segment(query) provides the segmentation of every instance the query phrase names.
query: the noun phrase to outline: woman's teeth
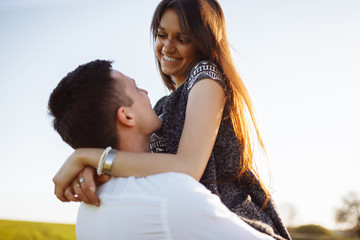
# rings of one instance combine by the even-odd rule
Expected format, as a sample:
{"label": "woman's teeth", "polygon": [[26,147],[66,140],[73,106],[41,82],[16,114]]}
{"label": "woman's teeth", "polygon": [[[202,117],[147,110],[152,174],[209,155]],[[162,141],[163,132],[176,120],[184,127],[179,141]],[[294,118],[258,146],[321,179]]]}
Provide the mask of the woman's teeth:
{"label": "woman's teeth", "polygon": [[179,59],[168,57],[170,56],[163,55],[163,59],[167,61],[174,62],[179,60]]}

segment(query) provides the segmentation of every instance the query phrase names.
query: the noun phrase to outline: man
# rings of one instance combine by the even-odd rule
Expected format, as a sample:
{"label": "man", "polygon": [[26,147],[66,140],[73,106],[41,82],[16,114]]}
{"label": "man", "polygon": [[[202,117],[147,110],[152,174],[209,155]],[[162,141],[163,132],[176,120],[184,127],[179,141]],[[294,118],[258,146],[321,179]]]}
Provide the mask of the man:
{"label": "man", "polygon": [[[113,177],[100,188],[97,193],[102,205],[98,207],[82,203],[79,208],[76,230],[78,240],[85,239],[273,239],[268,236],[257,231],[245,223],[223,205],[218,197],[212,194],[202,185],[189,176],[178,173],[164,173],[141,178],[117,178]],[[146,91],[137,87],[135,81],[118,71],[112,69],[111,62],[97,60],[80,66],[61,80],[51,95],[49,101],[49,109],[54,119],[54,126],[64,141],[74,148],[91,147],[103,148],[110,146],[115,149],[131,152],[150,152],[149,143],[150,135],[161,127],[161,121],[152,108]],[[73,193],[86,202],[90,202],[82,192],[80,183],[73,181]]]}

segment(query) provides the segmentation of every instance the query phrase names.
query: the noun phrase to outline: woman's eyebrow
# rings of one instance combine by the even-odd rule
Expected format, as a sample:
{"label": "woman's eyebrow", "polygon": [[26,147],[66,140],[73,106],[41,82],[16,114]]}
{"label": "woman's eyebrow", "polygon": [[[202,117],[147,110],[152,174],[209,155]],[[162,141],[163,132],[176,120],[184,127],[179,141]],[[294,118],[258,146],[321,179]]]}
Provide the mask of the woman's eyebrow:
{"label": "woman's eyebrow", "polygon": [[[177,35],[180,36],[184,36],[185,37],[189,35],[187,34],[182,32],[178,32]],[[161,30],[166,32],[166,29],[160,25],[158,26],[158,30]]]}

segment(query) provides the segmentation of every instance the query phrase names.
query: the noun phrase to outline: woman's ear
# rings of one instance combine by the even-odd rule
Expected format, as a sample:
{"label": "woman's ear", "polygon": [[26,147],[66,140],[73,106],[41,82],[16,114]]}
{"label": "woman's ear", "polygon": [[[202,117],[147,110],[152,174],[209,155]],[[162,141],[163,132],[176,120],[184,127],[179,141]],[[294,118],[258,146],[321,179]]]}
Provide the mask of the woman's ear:
{"label": "woman's ear", "polygon": [[135,122],[132,116],[132,113],[129,108],[125,107],[119,107],[117,111],[117,122],[125,126],[129,127],[133,127],[135,126]]}

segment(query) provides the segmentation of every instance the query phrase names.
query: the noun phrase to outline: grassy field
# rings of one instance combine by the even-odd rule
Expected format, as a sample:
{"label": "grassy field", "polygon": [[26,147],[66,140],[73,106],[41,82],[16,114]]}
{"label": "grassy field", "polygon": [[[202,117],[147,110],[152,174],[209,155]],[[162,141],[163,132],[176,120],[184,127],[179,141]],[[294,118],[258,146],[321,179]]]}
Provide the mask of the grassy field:
{"label": "grassy field", "polygon": [[60,224],[50,223],[32,222],[18,221],[4,220],[0,220],[0,239],[5,240],[67,240],[75,240],[75,224]]}
{"label": "grassy field", "polygon": [[[75,224],[58,224],[52,223],[32,222],[18,221],[4,220],[0,220],[0,239],[3,240],[68,240],[76,240],[75,231]],[[290,233],[293,239],[294,240],[360,240],[348,232],[335,232],[316,225],[305,225],[295,228],[290,228]]]}
{"label": "grassy field", "polygon": [[304,225],[293,228],[288,228],[288,229],[293,240],[358,240],[360,239],[356,237],[355,233],[349,230],[337,231],[333,231],[331,230],[318,225],[314,225],[310,224],[311,225]]}

